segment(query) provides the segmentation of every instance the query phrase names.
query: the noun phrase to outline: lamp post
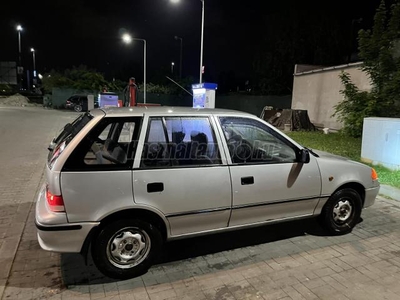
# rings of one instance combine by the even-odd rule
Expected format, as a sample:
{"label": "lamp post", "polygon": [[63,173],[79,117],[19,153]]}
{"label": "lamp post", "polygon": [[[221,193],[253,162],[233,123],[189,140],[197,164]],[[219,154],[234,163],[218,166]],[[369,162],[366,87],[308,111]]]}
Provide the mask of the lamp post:
{"label": "lamp post", "polygon": [[[201,34],[201,39],[200,58],[200,68],[199,83],[202,83],[203,67],[203,59],[204,33],[204,25],[205,7],[205,0],[200,0],[202,3],[202,15]],[[169,1],[175,4],[180,2],[180,0],[171,0]]]}
{"label": "lamp post", "polygon": [[29,50],[32,52],[33,62],[33,69],[34,75],[35,77],[36,70],[35,55],[35,50],[36,49],[32,48]]}
{"label": "lamp post", "polygon": [[202,83],[203,65],[203,55],[204,37],[204,26],[205,6],[204,4],[205,0],[200,0],[202,3],[202,19],[201,36],[201,42],[200,59],[200,74],[199,79],[200,77],[199,83]]}
{"label": "lamp post", "polygon": [[33,74],[32,81],[32,85],[34,88],[37,82],[36,79],[36,69],[35,54],[35,50],[36,49],[32,48],[29,50],[32,52],[33,64]]}
{"label": "lamp post", "polygon": [[173,62],[171,62],[171,72],[172,76],[174,73],[174,69],[175,63]]}
{"label": "lamp post", "polygon": [[144,63],[143,61],[144,67],[144,103],[146,103],[146,68],[147,64],[146,61],[147,43],[145,39],[133,38],[128,34],[127,33],[122,36],[123,43],[129,44],[133,41],[132,40],[142,41],[144,44],[143,53],[143,57]]}
{"label": "lamp post", "polygon": [[21,52],[21,32],[23,29],[21,25],[17,25],[16,29],[18,33],[18,65],[17,70],[19,89],[22,89],[22,76],[21,76],[23,71],[21,69],[22,65]]}
{"label": "lamp post", "polygon": [[181,80],[182,76],[182,69],[183,53],[183,38],[182,38],[178,36],[174,36],[175,40],[180,40],[180,56],[179,73],[179,77]]}
{"label": "lamp post", "polygon": [[19,59],[18,63],[19,61],[19,66],[21,66],[21,32],[23,29],[21,25],[17,25],[16,29],[18,33],[18,47]]}

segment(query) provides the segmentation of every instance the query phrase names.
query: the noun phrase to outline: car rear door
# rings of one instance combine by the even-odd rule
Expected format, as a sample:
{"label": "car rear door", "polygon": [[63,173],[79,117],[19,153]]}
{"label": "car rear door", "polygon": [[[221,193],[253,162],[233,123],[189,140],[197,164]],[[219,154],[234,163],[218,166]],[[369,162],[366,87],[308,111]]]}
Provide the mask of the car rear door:
{"label": "car rear door", "polygon": [[133,207],[132,180],[132,169],[139,131],[141,126],[142,117],[106,117],[101,120],[79,143],[69,157],[62,170],[60,178],[62,194],[69,222],[75,222],[96,221],[116,211]]}
{"label": "car rear door", "polygon": [[319,169],[315,158],[311,157],[309,163],[297,163],[298,149],[291,142],[268,126],[255,118],[221,116],[218,119],[221,126],[221,135],[225,136],[224,144],[230,156],[228,160],[232,182],[233,206],[229,226],[235,226],[298,217],[311,216],[320,198],[321,188],[321,181]]}
{"label": "car rear door", "polygon": [[225,159],[220,157],[221,148],[216,137],[214,120],[206,115],[196,117],[180,116],[157,117],[159,116],[150,117],[145,120],[141,136],[146,137],[139,145],[134,167],[133,178],[134,201],[139,204],[151,207],[158,210],[168,219],[172,236],[177,236],[227,227],[231,210],[231,187],[229,169]]}

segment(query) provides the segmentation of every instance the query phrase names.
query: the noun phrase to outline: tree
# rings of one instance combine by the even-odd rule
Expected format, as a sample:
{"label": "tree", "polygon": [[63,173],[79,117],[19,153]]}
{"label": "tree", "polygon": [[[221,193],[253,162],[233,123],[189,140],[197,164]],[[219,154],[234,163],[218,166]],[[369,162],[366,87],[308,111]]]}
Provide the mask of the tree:
{"label": "tree", "polygon": [[44,75],[43,80],[43,86],[46,92],[52,92],[53,88],[57,87],[62,88],[60,87],[72,88],[78,90],[88,90],[101,91],[105,87],[111,91],[120,91],[122,88],[120,82],[108,82],[101,73],[89,69],[85,66],[80,66],[78,67],[74,67],[71,69],[66,69],[63,73],[52,70],[50,73]]}
{"label": "tree", "polygon": [[400,1],[398,0],[393,4],[388,12],[384,0],[382,0],[376,12],[374,19],[374,24],[372,30],[360,30],[358,35],[359,47],[359,56],[363,61],[363,66],[360,68],[371,78],[372,88],[370,92],[360,91],[352,82],[348,73],[343,73],[339,76],[345,88],[340,92],[344,95],[344,100],[335,106],[335,112],[334,116],[338,116],[338,119],[343,122],[345,132],[353,136],[361,136],[362,132],[363,118],[372,116],[383,117],[398,117],[400,113],[400,24]]}

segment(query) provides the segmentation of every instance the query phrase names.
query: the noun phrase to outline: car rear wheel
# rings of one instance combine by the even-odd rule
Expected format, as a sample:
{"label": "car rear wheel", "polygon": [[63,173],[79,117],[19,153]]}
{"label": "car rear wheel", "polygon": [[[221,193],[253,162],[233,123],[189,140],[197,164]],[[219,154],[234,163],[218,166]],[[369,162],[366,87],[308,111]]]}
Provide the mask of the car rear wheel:
{"label": "car rear wheel", "polygon": [[94,262],[98,269],[105,275],[112,278],[121,279],[126,279],[142,275],[148,270],[157,254],[160,250],[162,242],[161,234],[157,228],[151,224],[141,220],[121,220],[107,225],[102,229],[92,245],[92,254]]}
{"label": "car rear wheel", "polygon": [[360,219],[362,204],[361,198],[358,192],[354,190],[349,188],[345,188],[337,191],[329,198],[323,209],[321,216],[321,220],[325,228],[332,234],[336,235],[345,234],[351,232]]}
{"label": "car rear wheel", "polygon": [[74,110],[77,112],[81,112],[83,109],[82,105],[78,104],[74,106]]}

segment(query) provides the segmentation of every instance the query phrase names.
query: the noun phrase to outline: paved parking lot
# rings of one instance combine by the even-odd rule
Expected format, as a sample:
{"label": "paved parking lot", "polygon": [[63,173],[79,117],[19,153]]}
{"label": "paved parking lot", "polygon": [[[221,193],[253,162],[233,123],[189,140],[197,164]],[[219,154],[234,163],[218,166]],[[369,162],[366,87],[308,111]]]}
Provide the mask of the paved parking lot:
{"label": "paved parking lot", "polygon": [[158,263],[141,277],[124,281],[111,280],[101,275],[92,264],[90,256],[87,267],[81,255],[51,253],[41,250],[36,240],[33,205],[34,195],[40,182],[47,151],[45,149],[52,135],[75,114],[31,108],[8,109],[0,108],[0,185],[0,295],[0,299],[180,299],[379,299],[400,299],[400,202],[379,198],[374,206],[363,212],[363,220],[351,234],[337,237],[327,236],[315,220],[300,221],[168,243]]}

